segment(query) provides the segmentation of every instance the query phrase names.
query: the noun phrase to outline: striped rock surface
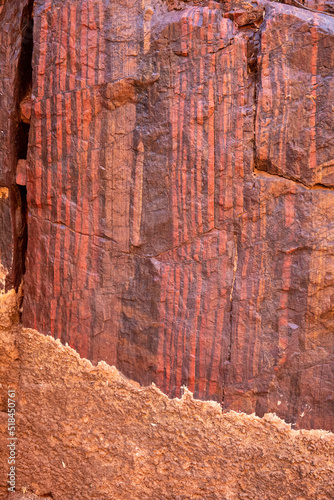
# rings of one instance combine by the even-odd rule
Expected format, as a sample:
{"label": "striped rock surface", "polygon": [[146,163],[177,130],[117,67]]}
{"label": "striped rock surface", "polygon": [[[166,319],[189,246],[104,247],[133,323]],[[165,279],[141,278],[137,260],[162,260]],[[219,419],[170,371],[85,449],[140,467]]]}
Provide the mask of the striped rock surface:
{"label": "striped rock surface", "polygon": [[[334,120],[333,116],[334,23],[330,3],[307,2],[317,13],[296,6],[270,2],[246,2],[115,0],[106,3],[99,0],[35,0],[33,7],[32,82],[25,82],[26,71],[19,64],[20,49],[12,55],[18,66],[18,83],[6,88],[9,113],[15,110],[12,126],[27,119],[21,103],[31,95],[31,119],[26,155],[2,142],[1,155],[9,155],[11,180],[3,183],[3,188],[19,189],[21,204],[13,201],[12,220],[18,205],[28,222],[28,247],[13,236],[21,263],[12,281],[15,285],[24,273],[23,323],[62,340],[95,363],[103,359],[143,385],[155,382],[168,396],[178,396],[184,384],[199,398],[216,400],[225,408],[257,413],[274,412],[297,427],[333,429],[334,423],[334,363],[333,342],[334,320]],[[13,170],[19,159],[27,159],[26,200],[24,190],[15,186]],[[9,43],[23,32],[5,30],[1,22],[1,36]],[[0,17],[12,17],[13,5],[5,4]],[[1,113],[1,131],[7,117]],[[6,55],[1,51],[2,68]]]}

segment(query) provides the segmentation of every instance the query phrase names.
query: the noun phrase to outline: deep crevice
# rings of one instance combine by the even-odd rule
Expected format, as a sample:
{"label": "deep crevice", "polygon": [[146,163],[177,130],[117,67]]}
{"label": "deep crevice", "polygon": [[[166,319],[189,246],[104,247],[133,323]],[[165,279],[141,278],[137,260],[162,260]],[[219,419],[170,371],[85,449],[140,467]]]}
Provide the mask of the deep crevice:
{"label": "deep crevice", "polygon": [[33,10],[34,0],[29,0],[22,12],[20,27],[21,37],[21,45],[14,85],[14,110],[11,121],[11,140],[12,148],[10,153],[11,157],[11,172],[9,181],[13,231],[13,261],[10,275],[6,281],[6,289],[14,287],[17,292],[23,279],[25,272],[25,265],[28,236],[28,232],[27,217],[28,213],[27,198],[27,192],[25,176],[25,162],[27,158],[30,127],[30,116],[28,112],[22,113],[21,105],[22,101],[26,102],[26,110],[29,109],[29,103],[31,103],[32,73],[33,31]]}
{"label": "deep crevice", "polygon": [[26,187],[14,184],[11,188],[11,205],[13,220],[13,237],[14,243],[13,254],[12,277],[12,285],[17,292],[23,279],[25,272],[25,263],[27,244],[27,206]]}
{"label": "deep crevice", "polygon": [[[13,262],[10,280],[10,284],[17,291],[20,286],[23,277],[25,273],[25,265],[28,236],[28,232],[27,217],[28,213],[27,198],[27,191],[25,177],[25,162],[27,158],[30,127],[30,115],[23,116],[21,108],[22,101],[31,102],[32,76],[33,29],[33,0],[29,0],[27,4],[23,9],[20,26],[21,36],[21,48],[18,61],[17,70],[14,87],[14,113],[12,119],[11,133],[13,148],[11,152],[12,160],[12,172],[10,182],[11,207],[13,226]],[[22,176],[18,177],[18,167],[20,161]]]}

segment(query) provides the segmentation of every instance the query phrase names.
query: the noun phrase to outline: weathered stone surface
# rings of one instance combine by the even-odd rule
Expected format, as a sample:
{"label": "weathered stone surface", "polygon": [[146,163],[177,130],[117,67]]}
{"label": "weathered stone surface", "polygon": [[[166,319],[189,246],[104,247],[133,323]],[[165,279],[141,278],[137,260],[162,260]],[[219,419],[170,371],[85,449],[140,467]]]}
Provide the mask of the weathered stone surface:
{"label": "weathered stone surface", "polygon": [[261,67],[256,118],[256,167],[271,173],[299,181],[307,186],[334,187],[334,115],[332,107],[329,103],[333,101],[334,93],[333,73],[334,69],[333,49],[334,45],[334,18],[324,15],[313,15],[310,23],[310,14],[307,10],[293,8],[279,4],[267,10],[261,38]]}
{"label": "weathered stone surface", "polygon": [[[180,396],[182,384],[187,386],[198,398],[220,401],[224,409],[238,409],[260,415],[273,411],[298,427],[332,429],[334,424],[333,298],[334,294],[333,227],[333,48],[334,20],[329,3],[308,1],[307,6],[320,12],[274,2],[155,1],[129,0],[103,2],[97,0],[37,0],[34,4],[34,40],[32,89],[22,89],[15,105],[21,120],[29,120],[20,103],[32,102],[27,164],[28,241],[23,312],[23,323],[62,340],[95,363],[103,359],[143,385],[155,382],[168,396]],[[6,4],[0,16],[9,20],[14,7]]]}
{"label": "weathered stone surface", "polygon": [[[334,16],[334,4],[333,0],[305,0],[305,2],[295,3],[295,5],[301,7],[300,3],[301,4],[311,9],[313,9],[317,11],[327,13]],[[292,0],[293,3],[294,0]]]}
{"label": "weathered stone surface", "polygon": [[[41,498],[45,498],[48,500],[52,500],[52,497],[50,496],[44,496],[43,494],[43,497],[36,495],[32,493],[23,493],[13,492],[8,495],[8,500],[37,500]],[[24,487],[23,490],[25,491]]]}
{"label": "weathered stone surface", "polygon": [[0,232],[1,236],[0,247],[0,267],[5,278],[1,280],[0,291],[3,287],[3,281],[7,289],[14,287],[18,289],[25,271],[26,234],[27,230],[26,213],[27,209],[25,188],[16,185],[16,168],[19,160],[25,160],[28,146],[29,126],[29,113],[23,120],[20,114],[20,103],[31,90],[31,66],[30,62],[32,47],[32,6],[33,0],[16,0],[12,2],[6,2],[0,9],[0,66],[1,70],[0,87]]}
{"label": "weathered stone surface", "polygon": [[[187,390],[181,399],[169,399],[154,386],[144,388],[126,379],[114,368],[103,362],[95,366],[58,341],[17,325],[3,331],[0,314],[0,365],[1,401],[0,496],[9,500],[34,500],[38,498],[51,498],[55,500],[92,499],[162,499],[238,499],[331,500],[334,494],[334,434],[318,430],[296,431],[276,417],[268,414],[263,418],[232,412],[223,415],[220,404],[195,400]],[[8,388],[15,389],[17,428],[16,493],[6,495],[7,451],[6,393]],[[15,310],[15,294],[11,293],[6,297],[0,298],[0,306],[9,301],[10,312]]]}
{"label": "weathered stone surface", "polygon": [[16,184],[22,186],[26,186],[26,160],[19,160],[17,165],[16,172]]}
{"label": "weathered stone surface", "polygon": [[0,291],[4,291],[5,287],[6,277],[9,273],[12,265],[13,257],[13,242],[12,219],[9,190],[13,180],[12,173],[12,167],[10,161],[13,148],[11,141],[12,137],[11,116],[14,112],[14,97],[13,90],[15,86],[15,78],[18,59],[17,55],[20,41],[19,32],[20,19],[22,14],[23,2],[15,2],[9,5],[7,1],[5,9],[3,5],[0,6],[0,65],[1,69],[0,88],[0,236]]}
{"label": "weathered stone surface", "polygon": [[0,293],[3,293],[5,290],[6,282],[6,278],[8,274],[11,267],[12,261],[12,239],[11,222],[12,224],[11,214],[9,194],[9,189],[6,187],[0,187],[0,232],[1,236],[0,241]]}

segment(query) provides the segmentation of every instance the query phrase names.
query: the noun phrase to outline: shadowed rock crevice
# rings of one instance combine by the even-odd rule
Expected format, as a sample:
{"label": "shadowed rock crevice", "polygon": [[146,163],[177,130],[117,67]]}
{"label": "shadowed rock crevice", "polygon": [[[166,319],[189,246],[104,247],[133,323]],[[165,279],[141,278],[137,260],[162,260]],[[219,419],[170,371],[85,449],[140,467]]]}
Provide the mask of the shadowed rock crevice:
{"label": "shadowed rock crevice", "polygon": [[26,165],[28,149],[30,127],[31,107],[32,72],[33,32],[33,0],[29,0],[28,4],[24,7],[20,24],[21,38],[21,48],[18,62],[14,93],[14,99],[15,111],[12,120],[12,135],[13,139],[12,162],[12,175],[10,192],[13,227],[13,259],[12,272],[9,285],[14,287],[17,292],[25,272],[25,265],[28,235],[27,213],[28,215],[26,177]]}

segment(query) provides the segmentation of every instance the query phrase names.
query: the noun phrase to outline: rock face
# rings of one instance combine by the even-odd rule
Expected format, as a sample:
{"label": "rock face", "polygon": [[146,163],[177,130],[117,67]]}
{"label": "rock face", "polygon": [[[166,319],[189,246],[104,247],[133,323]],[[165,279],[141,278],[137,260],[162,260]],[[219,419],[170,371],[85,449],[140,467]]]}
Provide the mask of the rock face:
{"label": "rock face", "polygon": [[9,316],[15,321],[15,294],[12,290],[6,297],[0,298],[0,384],[15,391],[17,448],[16,492],[6,495],[7,453],[7,390],[2,394],[0,419],[0,496],[9,500],[34,500],[38,498],[51,498],[55,500],[92,499],[108,500],[113,499],[213,499],[330,500],[334,495],[334,435],[323,431],[296,431],[273,415],[267,414],[262,418],[231,412],[223,415],[220,405],[214,402],[196,401],[187,390],[181,399],[170,399],[153,386],[145,388],[125,379],[117,370],[103,362],[95,366],[58,341],[17,325],[10,327]]}
{"label": "rock face", "polygon": [[14,287],[18,289],[25,271],[25,262],[27,239],[27,219],[26,186],[21,184],[25,176],[16,176],[18,164],[22,168],[27,156],[29,131],[29,119],[21,117],[20,104],[31,92],[32,70],[31,64],[33,27],[32,14],[33,5],[31,0],[29,2],[17,0],[13,2],[1,2],[0,13],[0,65],[1,69],[0,88],[0,235],[0,293],[6,288]]}
{"label": "rock face", "polygon": [[0,249],[0,259],[5,270],[14,262],[8,285],[17,287],[24,272],[23,323],[67,343],[96,364],[100,359],[116,366],[127,376],[143,384],[154,383],[169,396],[180,396],[181,386],[186,385],[197,398],[219,401],[224,408],[262,414],[272,411],[298,427],[331,429],[334,425],[334,356],[333,352],[334,302],[334,163],[333,72],[334,22],[332,2],[307,2],[308,11],[292,0],[290,5],[258,0],[251,3],[241,0],[222,3],[209,1],[79,0],[37,0],[33,2],[6,2],[1,14],[1,66],[4,70],[0,130],[8,130],[8,121],[17,138],[15,152],[6,131],[1,144],[1,189],[9,189],[10,197],[0,197],[0,227],[7,227]]}

